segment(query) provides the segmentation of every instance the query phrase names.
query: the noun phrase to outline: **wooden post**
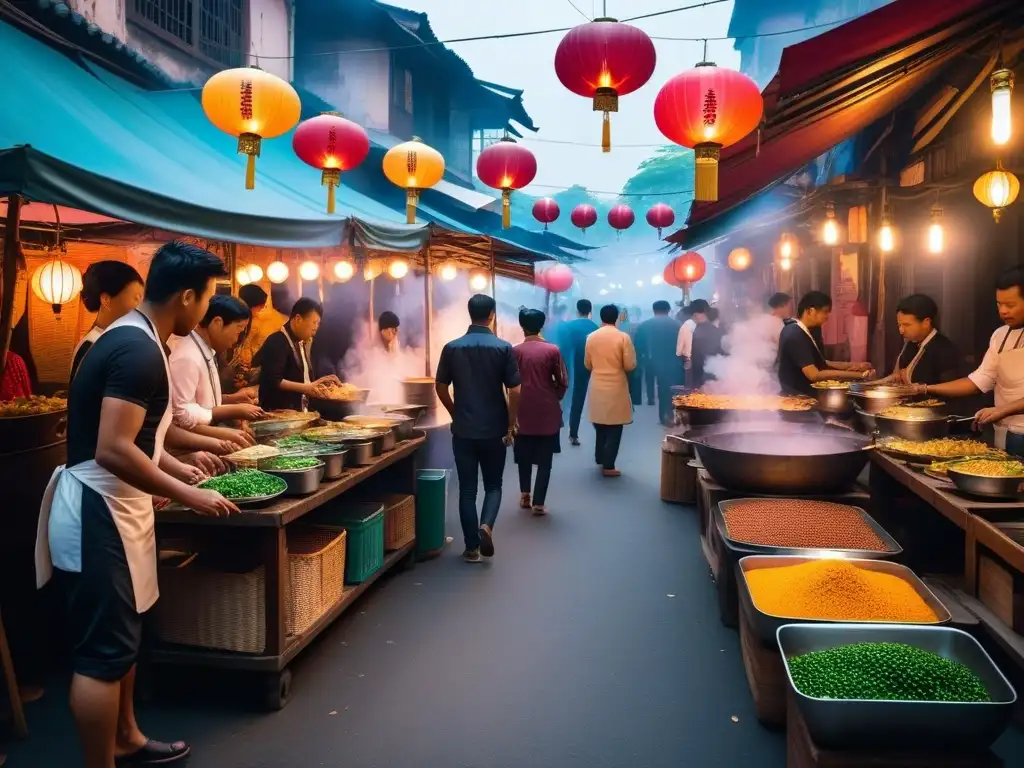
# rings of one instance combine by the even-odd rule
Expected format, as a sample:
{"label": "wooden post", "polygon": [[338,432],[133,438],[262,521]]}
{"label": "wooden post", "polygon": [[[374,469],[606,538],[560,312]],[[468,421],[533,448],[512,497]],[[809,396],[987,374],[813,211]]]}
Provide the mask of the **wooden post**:
{"label": "wooden post", "polygon": [[429,378],[433,375],[431,356],[431,330],[433,310],[432,299],[432,275],[431,252],[429,244],[424,247],[425,274],[424,282],[425,354],[425,376]]}
{"label": "wooden post", "polygon": [[14,296],[20,259],[20,218],[22,206],[22,197],[11,194],[8,198],[2,261],[2,304],[0,304],[0,381],[2,381],[6,369],[7,355],[9,350],[13,327]]}
{"label": "wooden post", "polygon": [[369,281],[369,336],[371,340],[374,338],[375,326],[376,319],[375,316],[374,300],[375,284],[375,277],[372,277]]}
{"label": "wooden post", "polygon": [[492,330],[497,336],[497,322],[496,299],[496,262],[493,239],[489,237],[489,255],[490,259],[489,268],[489,272],[492,298],[495,302],[495,313]]}

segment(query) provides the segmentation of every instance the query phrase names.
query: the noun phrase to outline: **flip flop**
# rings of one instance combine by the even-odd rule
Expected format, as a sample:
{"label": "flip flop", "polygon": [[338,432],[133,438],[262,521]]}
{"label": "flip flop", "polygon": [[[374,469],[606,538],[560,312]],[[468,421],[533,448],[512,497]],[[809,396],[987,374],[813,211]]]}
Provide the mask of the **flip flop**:
{"label": "flip flop", "polygon": [[190,755],[190,748],[185,742],[179,741],[171,743],[166,743],[153,740],[149,740],[143,747],[134,752],[115,759],[115,765],[119,768],[127,768],[135,766],[154,766],[169,765],[185,759]]}

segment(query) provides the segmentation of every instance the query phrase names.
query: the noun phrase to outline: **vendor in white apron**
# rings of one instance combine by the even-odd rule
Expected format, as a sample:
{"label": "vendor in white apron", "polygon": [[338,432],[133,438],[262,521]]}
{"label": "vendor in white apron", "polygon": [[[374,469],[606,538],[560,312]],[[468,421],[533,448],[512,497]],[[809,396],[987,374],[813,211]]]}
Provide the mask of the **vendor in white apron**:
{"label": "vendor in white apron", "polygon": [[136,269],[121,261],[105,260],[91,264],[84,273],[82,280],[81,300],[87,311],[96,315],[94,324],[74,349],[72,357],[71,378],[73,378],[84,356],[106,328],[139,305],[143,297],[144,281]]}
{"label": "vendor in white apron", "polygon": [[309,397],[315,396],[321,387],[329,382],[338,382],[337,376],[327,376],[314,380],[309,353],[312,340],[319,328],[323,313],[322,306],[313,299],[304,297],[298,300],[293,307],[289,320],[281,330],[269,336],[260,351],[261,369],[259,388],[259,401],[264,410],[306,410]]}
{"label": "vendor in white apron", "polygon": [[[56,572],[68,602],[70,635],[75,655],[71,702],[80,733],[89,733],[82,743],[88,765],[127,765],[168,764],[189,754],[184,742],[165,743],[148,740],[136,725],[133,708],[118,702],[131,701],[142,630],[142,614],[151,608],[158,598],[153,495],[172,499],[203,514],[226,515],[238,510],[219,494],[194,487],[206,475],[176,460],[162,449],[172,419],[166,341],[172,332],[187,335],[204,314],[215,278],[226,273],[218,257],[194,246],[170,242],[153,257],[144,304],[112,323],[84,356],[68,392],[67,465],[56,469],[42,500],[35,554],[38,585],[45,585]],[[98,723],[111,724],[108,733]]]}
{"label": "vendor in white apron", "polygon": [[897,306],[896,316],[898,328],[904,341],[892,373],[877,383],[910,384],[938,384],[955,380],[961,364],[959,355],[952,341],[937,329],[938,308],[936,302],[925,294],[913,294],[902,299]]}
{"label": "vendor in white apron", "polygon": [[918,385],[917,392],[942,399],[973,396],[982,393],[994,392],[994,407],[982,409],[976,413],[975,424],[979,428],[989,424],[994,426],[996,447],[1004,449],[1015,455],[1024,457],[1024,267],[1014,267],[1003,273],[997,280],[995,295],[1000,318],[1005,325],[993,333],[981,365],[967,377],[936,385]]}

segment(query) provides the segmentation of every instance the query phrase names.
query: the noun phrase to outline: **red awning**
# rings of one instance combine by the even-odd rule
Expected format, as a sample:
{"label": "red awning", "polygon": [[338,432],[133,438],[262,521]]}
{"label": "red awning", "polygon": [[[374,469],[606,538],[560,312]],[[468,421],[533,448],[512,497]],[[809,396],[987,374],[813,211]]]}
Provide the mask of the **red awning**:
{"label": "red awning", "polygon": [[722,152],[718,202],[693,205],[686,226],[666,239],[673,243],[690,246],[708,239],[701,234],[702,225],[789,176],[823,153],[877,121],[919,90],[954,57],[994,35],[1006,14],[1020,0],[899,0],[784,51],[778,73],[765,91],[765,123],[763,129]]}

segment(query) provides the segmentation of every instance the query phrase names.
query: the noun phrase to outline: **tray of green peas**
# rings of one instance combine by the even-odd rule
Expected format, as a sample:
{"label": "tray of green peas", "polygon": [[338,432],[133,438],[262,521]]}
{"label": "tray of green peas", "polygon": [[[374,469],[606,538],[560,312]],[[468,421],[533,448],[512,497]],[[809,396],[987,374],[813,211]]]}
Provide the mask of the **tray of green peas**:
{"label": "tray of green peas", "polygon": [[262,471],[251,469],[240,469],[229,473],[208,479],[199,485],[200,488],[216,491],[238,506],[264,504],[283,494],[289,486],[284,479]]}

